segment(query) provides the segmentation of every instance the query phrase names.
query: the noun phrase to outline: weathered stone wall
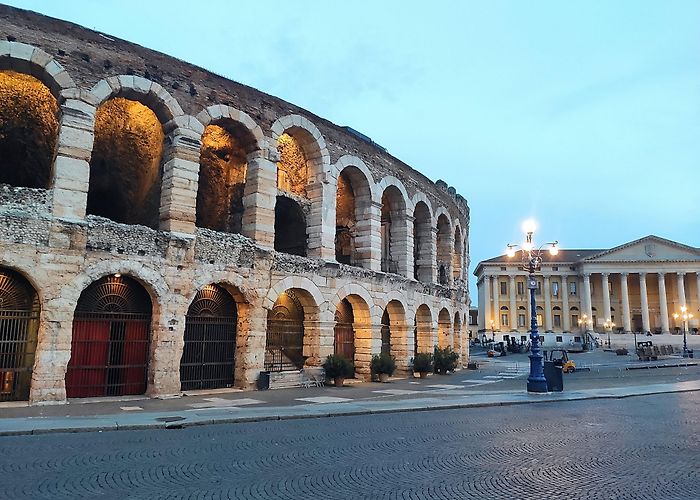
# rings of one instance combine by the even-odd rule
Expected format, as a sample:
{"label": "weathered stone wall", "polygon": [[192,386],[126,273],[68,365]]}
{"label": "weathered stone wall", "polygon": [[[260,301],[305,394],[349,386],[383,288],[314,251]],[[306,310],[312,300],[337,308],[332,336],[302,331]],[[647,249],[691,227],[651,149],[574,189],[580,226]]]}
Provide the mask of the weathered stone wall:
{"label": "weathered stone wall", "polygon": [[[74,309],[81,292],[97,279],[117,273],[136,279],[149,293],[153,306],[147,393],[154,396],[177,394],[187,311],[198,291],[210,284],[220,284],[232,294],[238,309],[235,385],[252,388],[264,364],[268,312],[281,294],[292,289],[304,306],[304,355],[308,365],[317,365],[334,350],[335,309],[345,298],[353,309],[357,375],[368,377],[370,357],[381,350],[381,317],[388,311],[393,351],[404,373],[414,352],[414,320],[419,324],[420,350],[436,344],[456,346],[465,360],[467,353],[463,333],[469,301],[465,270],[468,265],[469,210],[466,202],[441,180],[435,183],[391,156],[342,129],[291,104],[164,55],[67,23],[0,5],[0,36],[11,41],[0,41],[0,68],[33,74],[47,86],[61,107],[50,190],[0,187],[0,266],[17,270],[29,279],[41,299],[41,317],[31,396],[33,402],[65,402],[65,373],[70,359]],[[164,132],[158,213],[160,221],[152,227],[122,224],[86,213],[97,109],[111,99],[120,97],[140,102],[155,114]],[[241,235],[196,226],[204,127],[217,124],[235,131],[245,155],[245,180],[242,200]],[[306,217],[307,258],[274,251],[275,205],[279,194],[297,202]],[[335,261],[336,203],[340,173],[350,171],[355,200],[355,266]],[[277,189],[278,141],[286,133],[296,139],[306,161],[306,185],[292,193]],[[390,256],[397,266],[381,273],[381,227],[382,193],[392,193]],[[413,210],[418,202],[425,203],[419,259],[424,266],[420,281],[414,280]],[[438,231],[440,235],[440,260],[463,269],[449,269],[445,283],[437,285]],[[243,164],[242,151],[235,162]]]}

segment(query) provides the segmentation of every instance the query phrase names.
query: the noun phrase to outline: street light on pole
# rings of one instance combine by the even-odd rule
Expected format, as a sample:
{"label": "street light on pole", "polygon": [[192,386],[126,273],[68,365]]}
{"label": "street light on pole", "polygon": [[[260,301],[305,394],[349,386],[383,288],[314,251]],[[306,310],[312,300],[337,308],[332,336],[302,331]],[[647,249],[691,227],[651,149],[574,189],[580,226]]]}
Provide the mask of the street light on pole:
{"label": "street light on pole", "polygon": [[610,332],[611,332],[615,325],[610,319],[606,319],[604,323],[604,327],[607,331],[607,345],[609,349],[611,346]]}
{"label": "street light on pole", "polygon": [[557,241],[546,243],[536,249],[533,239],[533,235],[536,229],[536,222],[530,218],[523,223],[522,229],[525,234],[525,241],[521,244],[508,244],[506,253],[509,258],[514,258],[516,254],[516,248],[520,247],[520,256],[522,264],[522,269],[528,272],[528,288],[530,292],[531,324],[531,338],[530,369],[527,384],[527,392],[547,392],[547,384],[544,374],[543,365],[537,321],[536,298],[537,281],[534,274],[541,269],[543,248],[547,247],[551,255],[558,255]]}
{"label": "street light on pole", "polygon": [[592,319],[588,318],[587,314],[583,314],[581,318],[578,321],[579,328],[582,330],[585,340],[585,344],[588,344],[589,350],[593,350],[592,336],[588,335],[588,326],[590,325],[592,330]]}
{"label": "street light on pole", "polygon": [[681,314],[675,313],[673,315],[674,319],[678,320],[680,318],[682,319],[683,331],[683,356],[684,358],[688,357],[687,341],[686,334],[688,320],[693,318],[693,314],[689,313],[687,308],[685,305],[681,307]]}

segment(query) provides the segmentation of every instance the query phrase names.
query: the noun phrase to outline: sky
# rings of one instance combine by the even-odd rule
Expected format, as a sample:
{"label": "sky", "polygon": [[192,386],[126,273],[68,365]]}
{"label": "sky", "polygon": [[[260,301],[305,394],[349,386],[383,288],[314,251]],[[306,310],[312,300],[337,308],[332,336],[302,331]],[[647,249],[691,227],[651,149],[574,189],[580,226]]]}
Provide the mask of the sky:
{"label": "sky", "polygon": [[[608,248],[651,234],[700,248],[700,2],[693,0],[477,1],[356,0],[352,1],[171,1],[1,0],[9,4],[76,23],[172,55],[296,104],[339,125],[349,125],[388,149],[390,153],[431,178],[444,180],[468,200],[471,210],[470,243],[471,274],[479,261],[504,253],[505,244],[521,242],[521,221],[532,216],[538,221],[537,242],[558,240],[563,248]],[[472,275],[471,298],[476,304],[476,286]]]}

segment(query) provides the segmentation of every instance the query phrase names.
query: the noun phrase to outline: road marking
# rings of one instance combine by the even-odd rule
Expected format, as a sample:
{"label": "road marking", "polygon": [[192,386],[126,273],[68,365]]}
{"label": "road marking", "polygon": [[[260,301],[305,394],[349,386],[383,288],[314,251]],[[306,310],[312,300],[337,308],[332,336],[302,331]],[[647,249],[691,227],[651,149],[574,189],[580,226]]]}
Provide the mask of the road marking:
{"label": "road marking", "polygon": [[120,407],[121,410],[126,411],[136,411],[143,410],[143,408],[138,406],[129,406],[125,407]]}
{"label": "road marking", "polygon": [[211,408],[216,408],[233,407],[265,403],[265,401],[258,400],[249,398],[235,399],[213,398],[204,398],[205,402],[188,404],[192,408],[198,409]]}
{"label": "road marking", "polygon": [[387,389],[385,390],[376,390],[371,392],[376,393],[394,395],[407,395],[420,393],[425,391],[408,390],[398,389]]}
{"label": "road marking", "polygon": [[434,385],[428,385],[427,387],[431,388],[442,389],[459,389],[463,387],[459,385],[441,384],[436,384]]}
{"label": "road marking", "polygon": [[462,383],[466,383],[476,385],[480,385],[494,383],[498,381],[496,380],[487,380],[473,379],[469,379],[467,380],[463,380]]}
{"label": "road marking", "polygon": [[296,398],[297,401],[302,401],[307,402],[324,404],[327,403],[336,403],[343,402],[352,401],[352,399],[346,398],[333,397],[325,396],[320,396],[318,397]]}

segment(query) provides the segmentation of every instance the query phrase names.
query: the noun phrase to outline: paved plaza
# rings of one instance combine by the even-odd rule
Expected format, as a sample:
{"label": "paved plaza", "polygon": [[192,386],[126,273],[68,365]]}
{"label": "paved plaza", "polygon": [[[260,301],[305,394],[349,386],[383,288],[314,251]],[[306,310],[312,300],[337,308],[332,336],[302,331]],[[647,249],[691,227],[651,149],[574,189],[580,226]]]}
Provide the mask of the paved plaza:
{"label": "paved plaza", "polygon": [[700,392],[617,399],[502,407],[219,425],[180,429],[0,437],[0,497],[16,499],[136,498],[343,499],[424,499],[493,498],[526,499],[556,498],[569,499],[697,499],[700,494]]}

